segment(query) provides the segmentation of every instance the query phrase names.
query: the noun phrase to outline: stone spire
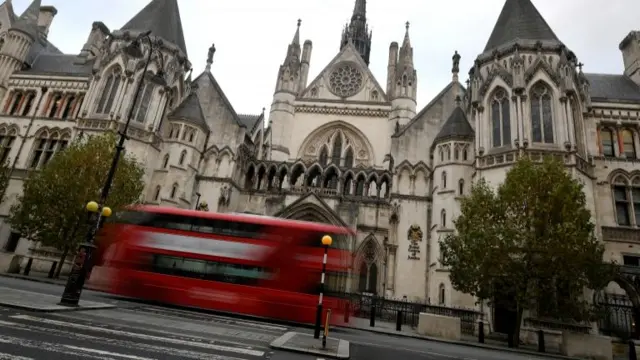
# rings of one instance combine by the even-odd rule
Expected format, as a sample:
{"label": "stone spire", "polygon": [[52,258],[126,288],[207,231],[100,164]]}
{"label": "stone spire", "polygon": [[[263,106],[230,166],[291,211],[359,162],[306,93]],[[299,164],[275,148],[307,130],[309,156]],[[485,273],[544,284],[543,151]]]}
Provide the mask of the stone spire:
{"label": "stone spire", "polygon": [[39,13],[40,15],[41,0],[34,0],[27,8],[23,13],[15,22],[12,27],[13,29],[18,30],[30,36],[35,40],[38,38],[37,33],[38,23]]}
{"label": "stone spire", "polygon": [[366,16],[366,0],[356,0],[350,23],[346,25],[342,33],[341,46],[341,50],[350,43],[352,43],[359,53],[366,64],[369,65],[371,46],[372,33],[369,31]]}

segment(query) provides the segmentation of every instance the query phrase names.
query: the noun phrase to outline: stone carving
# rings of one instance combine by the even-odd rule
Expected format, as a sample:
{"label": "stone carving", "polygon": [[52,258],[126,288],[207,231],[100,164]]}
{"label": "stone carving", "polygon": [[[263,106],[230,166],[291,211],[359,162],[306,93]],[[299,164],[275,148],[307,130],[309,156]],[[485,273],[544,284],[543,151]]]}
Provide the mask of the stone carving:
{"label": "stone carving", "polygon": [[407,237],[410,243],[408,250],[409,254],[407,259],[414,260],[419,260],[420,258],[419,253],[420,255],[420,249],[419,244],[422,240],[423,236],[423,233],[419,225],[414,224],[410,226],[409,231],[408,229]]}
{"label": "stone carving", "polygon": [[376,197],[377,193],[377,188],[376,183],[372,182],[371,182],[369,186],[369,188],[368,195],[371,197]]}
{"label": "stone carving", "polygon": [[303,176],[301,175],[299,175],[295,182],[295,187],[301,187],[302,185],[303,180]]}
{"label": "stone carving", "polygon": [[289,179],[287,174],[285,174],[282,180],[282,189],[288,189],[289,187]]}
{"label": "stone carving", "polygon": [[330,73],[329,80],[330,90],[336,95],[340,97],[345,98],[353,96],[361,89],[364,82],[362,73],[354,64],[346,63],[338,66]]}

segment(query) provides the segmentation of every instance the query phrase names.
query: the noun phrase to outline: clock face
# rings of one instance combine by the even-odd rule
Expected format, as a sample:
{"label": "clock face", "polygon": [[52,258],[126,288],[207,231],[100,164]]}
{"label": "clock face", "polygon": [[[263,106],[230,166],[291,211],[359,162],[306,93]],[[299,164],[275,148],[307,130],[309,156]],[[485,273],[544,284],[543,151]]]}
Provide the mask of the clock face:
{"label": "clock face", "polygon": [[336,95],[343,98],[351,97],[359,92],[363,84],[363,74],[354,64],[348,63],[343,63],[335,67],[329,76],[329,80],[330,90]]}

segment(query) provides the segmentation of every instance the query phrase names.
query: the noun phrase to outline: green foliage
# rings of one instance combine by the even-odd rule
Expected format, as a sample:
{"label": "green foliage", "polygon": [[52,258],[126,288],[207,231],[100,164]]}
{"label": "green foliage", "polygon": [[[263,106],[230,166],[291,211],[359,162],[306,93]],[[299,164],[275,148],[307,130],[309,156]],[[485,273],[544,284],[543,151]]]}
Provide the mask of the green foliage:
{"label": "green foliage", "polygon": [[199,203],[196,210],[201,211],[209,211],[209,207],[207,202],[203,201]]}
{"label": "green foliage", "polygon": [[[116,138],[112,133],[100,136],[94,136],[87,139],[75,141],[65,150],[55,155],[43,169],[33,173],[25,180],[22,194],[11,208],[8,220],[13,230],[32,240],[41,242],[44,246],[53,246],[59,249],[74,249],[81,242],[88,231],[86,205],[90,201],[98,201],[103,186],[115,152]],[[144,189],[143,177],[144,171],[141,165],[133,159],[126,156],[121,156],[106,206],[111,207],[114,212],[123,206],[138,202]]]}
{"label": "green foliage", "polygon": [[8,160],[7,161],[1,164],[0,165],[0,203],[2,203],[5,199],[6,191],[7,191],[10,180],[11,168],[11,166]]}
{"label": "green foliage", "polygon": [[453,287],[460,291],[474,295],[481,299],[490,299],[498,302],[507,299],[501,306],[509,306],[521,316],[523,310],[535,309],[539,316],[549,316],[566,319],[583,320],[590,315],[590,308],[583,299],[584,288],[599,289],[611,279],[612,268],[603,261],[604,246],[596,239],[582,184],[574,179],[557,160],[547,159],[541,164],[537,164],[528,159],[521,159],[508,173],[504,182],[494,192],[483,179],[474,185],[469,196],[461,200],[461,215],[455,220],[456,232],[439,241],[444,265],[450,268],[450,275]]}

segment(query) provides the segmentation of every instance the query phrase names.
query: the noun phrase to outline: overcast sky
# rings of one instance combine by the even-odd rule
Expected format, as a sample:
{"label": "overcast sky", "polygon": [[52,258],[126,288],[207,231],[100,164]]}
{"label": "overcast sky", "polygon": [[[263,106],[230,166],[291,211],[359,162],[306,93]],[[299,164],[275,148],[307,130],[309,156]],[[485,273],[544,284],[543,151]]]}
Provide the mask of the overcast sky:
{"label": "overcast sky", "polygon": [[[212,71],[238,113],[259,113],[263,107],[270,108],[278,68],[286,54],[287,46],[293,36],[298,18],[302,19],[301,36],[314,42],[309,80],[313,79],[338,52],[342,27],[350,18],[355,0],[178,0],[189,54],[196,75],[203,71],[209,46],[214,42],[217,48]],[[373,41],[370,67],[380,83],[385,85],[389,43],[393,41],[402,42],[405,21],[411,22],[410,36],[414,50],[414,61],[418,74],[418,108],[424,107],[451,79],[451,57],[456,49],[461,55],[461,81],[465,80],[473,59],[483,50],[505,0],[467,0],[445,1],[417,0],[368,0],[367,17],[373,33]],[[585,65],[585,72],[622,73],[623,66],[618,44],[632,29],[640,30],[640,0],[532,0],[557,35],[578,57]],[[66,53],[78,53],[86,39],[93,21],[102,21],[111,29],[118,28],[147,4],[150,0],[44,0],[42,5],[53,5],[59,10],[48,37],[56,46]],[[13,0],[15,12],[21,13],[31,0]]]}

